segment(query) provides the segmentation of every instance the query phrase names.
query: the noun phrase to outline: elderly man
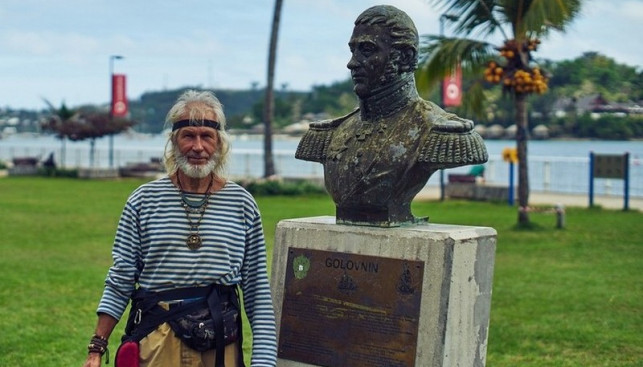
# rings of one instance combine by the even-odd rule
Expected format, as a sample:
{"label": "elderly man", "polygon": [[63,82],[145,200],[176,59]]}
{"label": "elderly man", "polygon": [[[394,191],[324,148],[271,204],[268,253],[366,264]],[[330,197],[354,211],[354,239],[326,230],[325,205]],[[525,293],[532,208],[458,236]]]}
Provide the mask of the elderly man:
{"label": "elderly man", "polygon": [[349,46],[352,56],[347,66],[350,70],[355,92],[360,102],[359,108],[347,115],[333,120],[313,123],[299,144],[296,155],[298,159],[320,162],[324,164],[325,184],[336,205],[336,222],[344,224],[384,226],[397,226],[418,221],[411,213],[410,206],[412,199],[426,183],[431,174],[439,169],[487,162],[487,152],[481,137],[473,131],[473,123],[446,112],[433,103],[419,98],[415,84],[414,73],[418,64],[418,33],[412,21],[405,12],[391,6],[376,6],[366,10],[357,18]]}
{"label": "elderly man", "polygon": [[236,286],[241,285],[245,311],[253,332],[252,366],[276,366],[276,336],[274,315],[266,268],[266,252],[259,210],[252,196],[240,186],[225,179],[223,173],[229,149],[222,106],[211,92],[186,91],[167,114],[166,123],[172,131],[166,146],[165,165],[168,176],[145,184],[134,191],[128,199],[118,225],[112,254],[114,262],[107,275],[104,291],[98,307],[98,323],[88,348],[90,352],[84,367],[97,367],[107,347],[107,340],[131,298],[132,306],[123,341],[115,359],[119,366],[151,366],[156,367],[217,366],[234,367],[243,366],[241,343],[241,314]]}

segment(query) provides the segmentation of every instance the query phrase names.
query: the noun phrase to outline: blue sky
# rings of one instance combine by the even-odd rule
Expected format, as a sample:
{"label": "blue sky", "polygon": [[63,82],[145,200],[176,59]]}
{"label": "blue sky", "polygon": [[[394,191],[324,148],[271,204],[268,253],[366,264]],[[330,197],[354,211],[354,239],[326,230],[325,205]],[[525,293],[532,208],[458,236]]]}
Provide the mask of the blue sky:
{"label": "blue sky", "polygon": [[[246,89],[255,81],[260,87],[265,85],[268,44],[273,8],[272,0],[11,0],[1,0],[0,5],[0,107],[25,108],[45,108],[43,97],[58,106],[64,101],[69,106],[91,103],[106,103],[109,99],[109,55],[121,55],[126,58],[114,62],[114,71],[128,76],[127,95],[134,100],[145,92],[189,86],[216,88]],[[438,34],[441,10],[429,4],[427,0],[390,0],[385,2],[364,0],[284,0],[277,59],[276,86],[287,84],[288,89],[309,90],[312,85],[327,84],[349,77],[346,67],[349,56],[347,44],[354,20],[365,8],[384,3],[396,6],[408,13],[415,22],[420,34]],[[630,66],[643,68],[643,0],[586,0],[581,15],[564,34],[552,34],[543,44],[536,56],[555,60],[572,59],[587,51],[597,51]]]}

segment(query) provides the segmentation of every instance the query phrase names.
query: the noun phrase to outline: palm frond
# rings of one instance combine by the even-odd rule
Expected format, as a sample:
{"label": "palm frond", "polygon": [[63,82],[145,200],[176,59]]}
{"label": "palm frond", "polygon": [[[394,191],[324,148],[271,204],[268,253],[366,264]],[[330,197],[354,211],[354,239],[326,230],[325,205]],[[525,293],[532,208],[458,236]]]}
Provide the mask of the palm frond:
{"label": "palm frond", "polygon": [[562,31],[569,22],[580,12],[581,0],[502,0],[502,6],[507,22],[511,23],[514,33],[514,38],[521,41],[528,37],[537,37],[545,35],[552,29],[554,29]]}
{"label": "palm frond", "polygon": [[507,37],[502,27],[502,23],[497,16],[502,13],[498,6],[498,0],[432,0],[431,3],[442,9],[447,13],[458,17],[454,30],[455,34],[460,35],[468,35],[476,33],[483,37],[490,35],[500,30],[506,40]]}
{"label": "palm frond", "polygon": [[581,4],[581,0],[532,0],[524,20],[526,31],[538,32],[538,36],[547,34],[549,30],[554,29],[561,31],[577,16],[580,11]]}
{"label": "palm frond", "polygon": [[484,117],[484,110],[487,103],[487,98],[484,92],[484,88],[483,83],[479,78],[473,84],[463,91],[462,107],[464,116],[470,116],[477,120],[478,120]]}
{"label": "palm frond", "polygon": [[480,70],[488,60],[496,54],[493,45],[489,43],[471,39],[459,38],[450,38],[429,35],[423,37],[425,41],[420,49],[421,59],[420,64],[421,66],[416,73],[416,81],[418,89],[422,92],[430,92],[444,77],[452,72],[456,65],[460,64],[464,73],[476,72]]}
{"label": "palm frond", "polygon": [[57,108],[47,99],[43,97],[40,97],[47,106],[50,112],[54,113],[57,112]]}
{"label": "palm frond", "polygon": [[43,97],[41,97],[41,98],[45,104],[47,104],[50,113],[57,116],[62,120],[67,120],[71,118],[76,112],[75,110],[71,109],[68,108],[64,102],[62,102],[60,109],[56,108],[49,100]]}

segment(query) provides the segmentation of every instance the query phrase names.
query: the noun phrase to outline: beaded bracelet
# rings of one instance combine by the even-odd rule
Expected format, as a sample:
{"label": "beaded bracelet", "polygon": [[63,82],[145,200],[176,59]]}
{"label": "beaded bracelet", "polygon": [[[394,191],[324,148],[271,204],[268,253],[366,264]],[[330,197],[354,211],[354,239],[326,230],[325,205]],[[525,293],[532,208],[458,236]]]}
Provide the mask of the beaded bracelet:
{"label": "beaded bracelet", "polygon": [[109,363],[109,351],[107,347],[108,345],[108,341],[105,337],[94,334],[89,343],[88,348],[88,353],[98,353],[102,356],[107,353],[106,359],[106,363]]}

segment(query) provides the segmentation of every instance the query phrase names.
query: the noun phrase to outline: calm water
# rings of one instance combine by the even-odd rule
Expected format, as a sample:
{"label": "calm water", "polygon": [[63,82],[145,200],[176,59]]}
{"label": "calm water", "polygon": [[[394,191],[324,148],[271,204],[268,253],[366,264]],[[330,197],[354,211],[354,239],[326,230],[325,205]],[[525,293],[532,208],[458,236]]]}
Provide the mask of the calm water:
{"label": "calm water", "polygon": [[[528,146],[531,190],[544,191],[578,193],[587,193],[589,185],[589,153],[592,151],[598,154],[617,154],[630,153],[630,195],[643,198],[643,141],[563,141],[555,140],[539,141],[531,140]],[[9,161],[15,157],[33,156],[43,160],[53,151],[58,166],[63,164],[62,142],[50,136],[13,135],[0,140],[0,159]],[[166,139],[163,135],[119,135],[114,138],[114,166],[119,167],[128,163],[149,161],[151,157],[161,157]],[[232,176],[261,177],[263,173],[263,137],[254,135],[232,136],[232,155],[228,172]],[[291,137],[276,137],[273,144],[275,163],[278,174],[287,177],[324,177],[321,164],[296,160],[293,156],[300,138]],[[486,178],[488,182],[503,184],[508,183],[509,172],[507,164],[502,161],[501,153],[504,148],[516,146],[513,140],[485,140],[491,160],[486,165]],[[65,146],[64,163],[65,167],[89,167],[89,141],[75,142],[66,141]],[[596,179],[595,184],[596,194],[623,195],[623,180]],[[103,138],[96,141],[95,166],[100,167],[109,167],[109,138]],[[446,173],[466,173],[470,167],[459,167]],[[428,185],[439,185],[439,175],[435,174],[429,181]]]}

